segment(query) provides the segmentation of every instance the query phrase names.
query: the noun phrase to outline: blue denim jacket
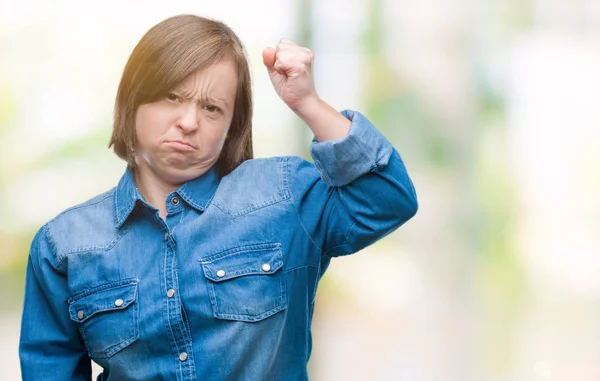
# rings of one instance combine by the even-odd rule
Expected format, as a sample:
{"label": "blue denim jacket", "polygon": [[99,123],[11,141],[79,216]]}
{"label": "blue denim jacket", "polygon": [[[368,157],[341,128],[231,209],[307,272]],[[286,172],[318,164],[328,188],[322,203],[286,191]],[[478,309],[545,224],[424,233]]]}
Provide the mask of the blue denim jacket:
{"label": "blue denim jacket", "polygon": [[104,368],[100,380],[308,380],[307,365],[311,350],[311,323],[317,286],[332,257],[355,253],[393,231],[417,213],[416,194],[399,154],[385,138],[359,112],[345,111],[344,115],[353,122],[348,136],[337,142],[312,142],[313,164],[297,157],[280,157],[247,161],[226,177],[220,178],[214,169],[168,195],[166,221],[160,218],[158,210],[146,202],[137,190],[129,167],[115,188],[59,215],[41,228],[33,240],[28,263],[20,346],[21,372],[25,381],[90,380],[91,374],[90,358]]}

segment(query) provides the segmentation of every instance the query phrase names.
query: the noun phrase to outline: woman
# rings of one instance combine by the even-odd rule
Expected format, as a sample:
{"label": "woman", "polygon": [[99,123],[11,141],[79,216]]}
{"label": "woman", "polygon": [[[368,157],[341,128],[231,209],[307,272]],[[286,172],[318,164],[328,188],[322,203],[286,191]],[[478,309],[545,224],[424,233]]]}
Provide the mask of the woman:
{"label": "woman", "polygon": [[397,151],[358,111],[337,112],[318,97],[313,84],[311,51],[283,39],[275,49],[265,48],[262,58],[278,95],[315,133],[311,149],[314,165],[295,156],[253,160],[251,133],[252,103],[248,64],[240,40],[225,24],[186,14],[170,18],[151,28],[135,47],[124,70],[116,98],[114,129],[109,146],[129,164],[117,187],[57,216],[40,229],[33,241],[28,264],[20,347],[23,380],[89,380],[91,372],[90,358],[103,368],[102,380],[307,380],[306,366],[311,350],[311,323],[317,284],[333,257],[355,253],[394,230],[417,213],[415,191]]}

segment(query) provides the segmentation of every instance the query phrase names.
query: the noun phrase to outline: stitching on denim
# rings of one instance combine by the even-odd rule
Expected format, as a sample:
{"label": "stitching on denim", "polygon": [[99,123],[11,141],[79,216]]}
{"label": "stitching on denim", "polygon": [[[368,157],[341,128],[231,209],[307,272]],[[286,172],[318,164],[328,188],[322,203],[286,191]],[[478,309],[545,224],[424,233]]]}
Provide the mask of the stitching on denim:
{"label": "stitching on denim", "polygon": [[42,228],[43,230],[44,238],[46,239],[50,246],[51,250],[51,255],[57,269],[58,270],[60,270],[64,257],[63,258],[59,258],[58,252],[56,244],[49,227],[49,224],[47,224]]}
{"label": "stitching on denim", "polygon": [[181,361],[177,361],[179,362],[179,370],[180,376],[182,380],[184,379],[183,376],[183,365]]}
{"label": "stitching on denim", "polygon": [[279,275],[280,281],[280,294],[281,292],[280,300],[280,304],[287,306],[287,286],[286,288],[287,282],[283,273]]}
{"label": "stitching on denim", "polygon": [[213,205],[217,206],[222,212],[228,215],[231,219],[235,219],[255,211],[266,207],[271,206],[286,200],[289,199],[289,194],[285,193],[280,190],[278,195],[267,199],[259,203],[252,204],[245,208],[235,211],[235,212],[229,209],[223,204],[218,201],[213,201]]}
{"label": "stitching on denim", "polygon": [[[115,224],[118,229],[124,224],[135,208],[138,198],[134,199],[129,205],[129,208],[126,210],[124,215],[120,215],[120,210],[118,199],[118,189],[115,188],[114,196]],[[139,192],[136,187],[136,192],[139,197]]]}
{"label": "stitching on denim", "polygon": [[[280,170],[281,166],[280,161],[286,158],[276,157],[275,160],[278,167],[279,187],[276,195],[256,203],[250,205],[240,210],[233,211],[227,207],[227,205],[214,198],[211,205],[215,205],[219,210],[230,217],[232,220],[255,211],[281,202],[287,200],[291,197],[288,191],[282,186]],[[269,164],[269,160],[264,160],[265,163]]]}
{"label": "stitching on denim", "polygon": [[131,229],[132,225],[128,224],[125,228],[119,229],[117,233],[108,243],[104,245],[100,245],[83,247],[79,247],[63,251],[62,253],[61,264],[66,259],[68,255],[73,254],[86,252],[101,251],[107,251],[113,248],[127,232]]}
{"label": "stitching on denim", "polygon": [[[103,308],[93,307],[90,309],[86,309],[89,314],[86,313],[86,316],[81,320],[74,318],[75,314],[75,309],[82,307],[77,307],[78,300],[72,303],[69,308],[69,313],[72,320],[83,323],[99,313],[114,311],[122,311],[127,309],[130,305],[135,304],[137,297],[137,293],[134,292],[134,295],[132,299],[127,298],[127,301],[122,305],[118,307],[116,306],[111,306]],[[85,299],[85,297],[80,300]]]}
{"label": "stitching on denim", "polygon": [[216,208],[222,212],[224,214],[231,218],[228,213],[229,212],[225,210],[219,205],[215,202],[214,202],[210,205]]}
{"label": "stitching on denim", "polygon": [[[176,336],[174,333],[173,328],[171,321],[171,308],[169,304],[167,304],[167,316],[168,328],[170,332],[172,340],[172,341],[175,345],[175,347],[177,347],[177,343]],[[165,245],[165,270],[164,268],[165,283],[166,285],[166,278],[168,266],[168,249]],[[175,355],[178,355],[177,348],[174,348]],[[171,302],[177,304],[176,300],[172,299]]]}
{"label": "stitching on denim", "polygon": [[286,193],[289,193],[288,188],[288,180],[287,176],[288,172],[288,167],[289,157],[279,158],[277,160],[279,164],[278,169],[279,167],[279,173],[281,185],[281,190]]}
{"label": "stitching on denim", "polygon": [[183,220],[184,213],[187,213],[185,209],[183,209],[180,214],[180,219],[176,226],[173,229],[173,233],[177,227],[180,226],[180,225]]}
{"label": "stitching on denim", "polygon": [[[183,343],[184,349],[188,354],[188,358],[185,363],[180,361],[181,374],[183,378],[183,373],[185,368],[189,368],[188,364],[193,360],[193,354],[191,350],[191,344],[190,340],[191,336],[191,331],[187,325],[188,331],[186,332],[185,328],[187,323],[183,317],[183,306],[178,291],[176,296],[177,300],[178,308],[177,311],[181,312],[176,316],[179,318],[177,324],[177,328],[180,332],[180,335],[183,339]],[[178,278],[178,268],[173,265],[174,273],[175,284],[179,285]],[[173,255],[173,263],[176,263],[176,259]]]}
{"label": "stitching on denim", "polygon": [[197,209],[202,211],[206,210],[207,207],[210,203],[214,196],[216,192],[211,195],[208,199],[204,204],[205,205],[201,205],[195,202],[195,200],[183,189],[178,190],[178,191],[184,199],[187,202],[192,206]]}
{"label": "stitching on denim", "polygon": [[[177,302],[175,300],[171,300],[167,298],[166,310],[167,320],[167,328],[170,334],[170,341],[176,345],[176,341],[175,336],[172,329],[170,311],[170,307],[169,303],[173,302],[173,303]],[[168,249],[165,249],[164,254],[164,267],[163,276],[165,287],[166,288],[168,287],[166,278],[167,274],[167,265]],[[177,356],[176,349],[172,347],[173,353]]]}
{"label": "stitching on denim", "polygon": [[136,200],[134,200],[130,205],[128,209],[126,210],[124,215],[118,219],[117,223],[118,227],[120,227],[126,222],[128,217],[129,217],[135,208],[136,204]]}
{"label": "stitching on denim", "polygon": [[179,214],[180,219],[179,220],[176,224],[171,230],[171,236],[174,236],[175,234],[176,229],[180,226],[182,221],[183,221],[183,217],[185,210],[182,210]]}
{"label": "stitching on denim", "polygon": [[[281,310],[287,307],[287,294],[283,287],[283,280],[282,282],[283,275],[279,274],[280,281],[279,282],[280,288],[280,292],[278,297],[274,300],[278,302],[274,307],[264,312],[257,315],[226,313],[219,312],[219,304],[217,299],[215,295],[216,306],[215,311],[215,317],[220,318],[251,321],[256,321],[261,320],[272,315]],[[216,286],[213,284],[213,288]],[[220,287],[224,287],[221,284]]]}
{"label": "stitching on denim", "polygon": [[209,297],[212,307],[213,305],[215,315],[220,314],[218,304],[216,299],[215,284],[211,282],[206,282],[208,283],[208,287]]}
{"label": "stitching on denim", "polygon": [[190,368],[190,376],[191,378],[194,373],[195,375],[195,363],[193,355],[193,352],[191,330],[188,319],[184,319],[183,316],[183,308],[181,308],[182,314],[182,319],[184,323],[187,328],[187,332],[189,333],[185,338],[187,342],[186,345],[186,351],[188,354],[188,361],[187,359],[188,368]]}
{"label": "stitching on denim", "polygon": [[119,213],[119,209],[118,204],[119,206],[118,199],[118,190],[114,192],[114,211],[116,219],[114,221],[116,225],[121,225],[120,215]]}
{"label": "stitching on denim", "polygon": [[114,188],[102,194],[95,197],[100,197],[101,195],[101,198],[93,202],[88,201],[78,205],[73,206],[65,210],[56,217],[54,219],[58,218],[62,215],[67,213],[78,209],[90,207],[98,204],[103,202],[107,199],[113,196],[113,193],[115,188]]}
{"label": "stitching on denim", "polygon": [[[183,313],[181,312],[177,315],[177,311],[181,311],[182,303],[180,298],[180,294],[177,290],[176,295],[174,302],[178,307],[174,313],[176,321],[175,327],[179,332],[179,336],[183,338],[184,349],[187,351],[188,349],[187,337],[184,326]],[[178,269],[176,266],[177,261],[175,255],[172,255],[172,260],[171,258],[172,266],[171,266],[173,273],[173,284],[179,286],[178,277]],[[183,378],[184,363],[180,361],[180,369],[181,375]],[[175,340],[175,343],[179,350],[180,340]]]}
{"label": "stitching on denim", "polygon": [[131,309],[131,322],[128,331],[127,338],[120,341],[105,348],[94,350],[89,349],[89,339],[85,332],[86,331],[85,327],[88,321],[78,323],[78,329],[86,345],[89,355],[98,358],[110,358],[121,350],[128,346],[139,338],[139,328],[137,320],[138,315],[137,294],[137,286],[136,288],[134,298],[131,304],[131,308],[120,309],[115,311],[124,313]]}
{"label": "stitching on denim", "polygon": [[246,253],[250,253],[268,251],[277,251],[282,252],[281,248],[278,243],[278,246],[272,247],[260,248],[256,248],[236,251],[227,253],[227,254],[220,256],[216,258],[205,258],[205,260],[199,259],[204,264],[211,264],[215,262],[231,256],[236,256],[240,254]]}
{"label": "stitching on denim", "polygon": [[[67,300],[69,304],[75,303],[83,298],[98,292],[102,291],[106,291],[128,286],[135,285],[139,284],[139,280],[137,277],[133,277],[107,283],[101,285],[88,288],[74,295]],[[137,295],[137,287],[136,289],[136,297]]]}
{"label": "stitching on denim", "polygon": [[[175,267],[176,261],[174,253],[171,257],[171,267],[173,274],[173,286],[179,285],[178,278],[177,268]],[[179,287],[177,287],[176,295],[175,298],[174,303],[178,306],[177,310],[181,311],[181,300],[179,294]],[[176,324],[178,330],[181,336],[185,339],[185,333],[182,328],[182,321],[178,321]],[[183,362],[179,361],[180,374],[183,380]],[[179,340],[175,339],[175,343],[179,351]],[[183,321],[183,316],[181,316],[181,320]],[[179,314],[182,315],[182,312]],[[169,313],[170,316],[170,310]]]}
{"label": "stitching on denim", "polygon": [[271,250],[281,249],[281,243],[275,242],[265,242],[263,243],[256,243],[234,247],[229,249],[219,251],[215,253],[199,259],[200,263],[211,263],[219,259],[232,255],[240,253],[249,252]]}
{"label": "stitching on denim", "polygon": [[[212,281],[207,282],[210,301],[213,308],[214,317],[222,319],[227,319],[252,322],[262,320],[286,308],[287,306],[287,291],[284,284],[285,279],[281,270],[283,267],[283,255],[280,244],[274,244],[281,254],[282,258],[276,261],[278,267],[270,273],[258,272],[252,273],[260,276],[279,277],[279,295],[274,299],[276,306],[258,315],[222,313],[220,309],[220,304],[217,297],[217,287],[227,287],[227,283],[216,282]],[[237,254],[255,251],[263,251],[264,249],[259,248],[251,250],[238,250],[228,254],[229,251],[239,249],[239,247],[222,252],[227,254],[220,257],[219,259],[225,258]],[[207,274],[205,264],[214,263],[212,262],[202,263],[205,275],[208,279],[212,280]],[[263,246],[269,246],[273,247],[273,244],[267,244],[249,245],[250,247]],[[238,274],[237,277],[248,274]],[[231,277],[226,280],[233,280]],[[215,254],[220,255],[221,253]]]}
{"label": "stitching on denim", "polygon": [[273,308],[265,312],[258,315],[234,314],[229,314],[221,313],[215,316],[215,317],[223,319],[242,321],[254,322],[258,321],[263,320],[287,308],[287,304],[281,303]]}

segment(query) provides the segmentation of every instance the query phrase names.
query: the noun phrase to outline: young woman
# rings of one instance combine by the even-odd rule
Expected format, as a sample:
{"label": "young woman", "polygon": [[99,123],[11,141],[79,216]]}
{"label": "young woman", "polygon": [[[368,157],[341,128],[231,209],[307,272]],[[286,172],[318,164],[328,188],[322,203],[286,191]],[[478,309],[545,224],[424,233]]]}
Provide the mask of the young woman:
{"label": "young woman", "polygon": [[315,136],[310,149],[315,164],[294,156],[253,160],[251,131],[252,103],[249,69],[243,46],[232,30],[222,23],[191,15],[171,17],[151,28],[135,47],[124,70],[116,98],[114,125],[110,146],[128,165],[116,188],[65,211],[42,227],[34,238],[29,256],[20,346],[23,380],[90,380],[92,359],[104,369],[99,380],[306,380],[311,346],[311,323],[317,284],[333,257],[357,252],[399,227],[417,212],[416,194],[398,152],[359,112],[338,112],[318,97],[313,85],[312,52],[287,40],[263,51],[263,60],[278,95],[310,128]]}

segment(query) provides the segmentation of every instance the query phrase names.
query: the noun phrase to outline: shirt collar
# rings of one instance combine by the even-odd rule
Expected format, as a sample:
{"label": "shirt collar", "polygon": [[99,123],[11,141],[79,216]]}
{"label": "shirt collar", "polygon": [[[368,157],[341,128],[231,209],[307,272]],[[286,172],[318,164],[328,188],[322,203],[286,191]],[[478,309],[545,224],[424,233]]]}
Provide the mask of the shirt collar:
{"label": "shirt collar", "polygon": [[[220,181],[220,177],[217,172],[215,165],[204,174],[197,178],[184,183],[181,187],[176,190],[180,197],[192,207],[202,212],[206,209],[212,200]],[[119,182],[114,193],[114,222],[116,227],[120,228],[128,218],[134,209],[138,200],[144,202],[144,198],[136,187],[132,170],[128,165],[126,170]]]}
{"label": "shirt collar", "polygon": [[216,166],[213,165],[208,171],[199,177],[183,184],[176,192],[191,206],[201,212],[206,210],[213,198],[221,179],[217,171]]}

